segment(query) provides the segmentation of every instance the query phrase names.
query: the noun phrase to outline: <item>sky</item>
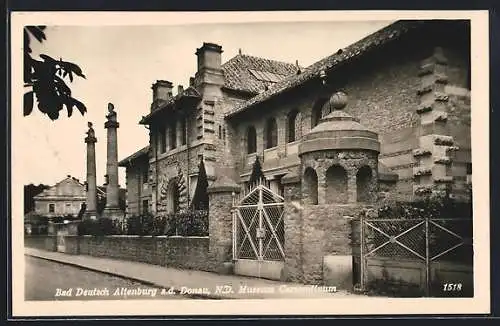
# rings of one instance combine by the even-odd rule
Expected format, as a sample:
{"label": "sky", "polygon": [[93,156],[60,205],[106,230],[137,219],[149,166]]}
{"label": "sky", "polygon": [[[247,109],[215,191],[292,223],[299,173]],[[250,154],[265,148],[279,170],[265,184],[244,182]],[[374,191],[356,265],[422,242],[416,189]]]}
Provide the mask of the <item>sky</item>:
{"label": "sky", "polygon": [[[148,130],[138,123],[142,115],[148,115],[152,97],[151,85],[157,80],[170,80],[174,85],[174,95],[178,84],[188,86],[189,76],[194,76],[196,69],[195,51],[205,42],[212,42],[223,46],[222,63],[238,54],[239,49],[245,54],[294,63],[297,59],[301,66],[307,66],[325,57],[392,22],[380,21],[269,22],[249,23],[215,23],[154,26],[48,26],[46,30],[47,40],[42,43],[32,40],[31,44],[35,57],[42,53],[79,64],[87,78],[83,79],[78,78],[69,84],[75,98],[86,104],[88,111],[83,117],[75,110],[72,117],[67,117],[67,112],[63,110],[58,120],[52,121],[35,108],[31,115],[18,120],[14,126],[22,136],[15,150],[21,159],[16,161],[16,167],[22,170],[21,179],[24,184],[41,183],[52,185],[70,175],[83,182],[86,178],[86,145],[84,141],[88,121],[93,122],[97,140],[96,148],[97,184],[103,184],[106,171],[106,131],[104,125],[108,101],[114,104],[120,126],[118,130],[118,160],[123,159],[148,144]],[[125,187],[125,168],[119,168],[119,186]]]}

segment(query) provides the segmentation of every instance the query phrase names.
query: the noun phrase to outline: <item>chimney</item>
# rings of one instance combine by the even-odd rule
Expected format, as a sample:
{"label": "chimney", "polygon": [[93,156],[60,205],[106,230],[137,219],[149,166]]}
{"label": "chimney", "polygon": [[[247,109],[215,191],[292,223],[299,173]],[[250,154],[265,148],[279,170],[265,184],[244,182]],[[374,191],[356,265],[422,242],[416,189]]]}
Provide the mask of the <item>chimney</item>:
{"label": "chimney", "polygon": [[198,73],[205,68],[214,69],[221,69],[221,55],[223,51],[221,46],[213,43],[208,43],[204,42],[202,47],[198,48],[195,54],[197,55],[198,61]]}
{"label": "chimney", "polygon": [[196,52],[197,57],[198,67],[195,77],[194,84],[193,86],[205,96],[212,98],[221,96],[221,87],[224,83],[224,77],[221,66],[222,56],[222,46],[212,43],[208,43],[204,42],[202,47],[198,48]]}
{"label": "chimney", "polygon": [[183,85],[178,85],[178,87],[177,94],[179,95],[183,93],[184,91]]}
{"label": "chimney", "polygon": [[153,103],[157,100],[167,100],[171,98],[172,96],[172,92],[173,86],[171,82],[169,81],[161,80],[157,80],[157,82],[152,85],[153,95]]}

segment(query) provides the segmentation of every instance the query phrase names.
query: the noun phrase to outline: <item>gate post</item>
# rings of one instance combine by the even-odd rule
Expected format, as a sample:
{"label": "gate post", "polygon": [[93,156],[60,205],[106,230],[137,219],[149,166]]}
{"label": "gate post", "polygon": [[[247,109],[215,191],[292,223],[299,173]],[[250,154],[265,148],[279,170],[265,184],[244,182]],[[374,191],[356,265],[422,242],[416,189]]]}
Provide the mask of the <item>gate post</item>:
{"label": "gate post", "polygon": [[209,195],[209,250],[213,265],[213,270],[222,273],[231,273],[231,265],[232,257],[233,217],[232,213],[233,209],[233,194],[240,192],[240,187],[232,180],[226,176],[219,176],[213,184],[208,187],[207,191]]}

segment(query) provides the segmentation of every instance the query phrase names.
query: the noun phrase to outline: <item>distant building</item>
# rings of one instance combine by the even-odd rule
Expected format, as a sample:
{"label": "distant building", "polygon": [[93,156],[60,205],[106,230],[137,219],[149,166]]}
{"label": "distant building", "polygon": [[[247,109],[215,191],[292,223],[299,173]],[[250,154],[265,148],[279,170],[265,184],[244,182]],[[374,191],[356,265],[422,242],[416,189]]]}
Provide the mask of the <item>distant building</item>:
{"label": "distant building", "polygon": [[[53,186],[34,197],[35,204],[34,211],[27,215],[36,215],[49,217],[64,216],[73,215],[71,216],[77,217],[83,205],[86,201],[86,185],[70,175],[67,176],[67,177]],[[105,187],[100,185],[97,189],[98,202],[104,203],[106,195]],[[120,189],[120,197],[121,201],[125,202],[125,189]]]}

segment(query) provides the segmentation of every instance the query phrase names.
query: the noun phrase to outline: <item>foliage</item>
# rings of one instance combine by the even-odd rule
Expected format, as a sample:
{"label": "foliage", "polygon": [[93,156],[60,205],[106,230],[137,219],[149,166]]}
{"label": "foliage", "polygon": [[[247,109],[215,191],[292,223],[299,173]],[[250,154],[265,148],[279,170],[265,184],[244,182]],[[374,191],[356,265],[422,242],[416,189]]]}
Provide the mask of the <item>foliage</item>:
{"label": "foliage", "polygon": [[35,59],[31,56],[32,51],[30,47],[30,38],[34,37],[38,42],[42,43],[46,38],[45,31],[46,26],[24,26],[24,85],[32,89],[24,94],[24,115],[26,116],[32,113],[34,105],[34,98],[35,94],[38,104],[38,109],[52,120],[58,119],[60,110],[61,111],[65,105],[70,118],[74,107],[83,115],[87,110],[85,105],[78,100],[72,97],[72,91],[66,84],[64,78],[68,78],[72,83],[75,75],[84,79],[86,78],[79,66],[71,62],[64,61],[61,59],[57,60],[45,54],[41,54],[40,57],[43,61]]}
{"label": "foliage", "polygon": [[[47,234],[48,232],[48,219],[46,216],[35,214],[31,214],[26,218],[25,219],[25,223],[30,224],[31,228],[31,232],[30,234],[34,235]],[[26,227],[25,230],[26,232]]]}
{"label": "foliage", "polygon": [[472,202],[462,202],[454,200],[450,198],[426,198],[421,200],[413,202],[400,202],[384,203],[378,207],[378,217],[383,218],[407,219],[422,218],[468,218],[472,217]]}
{"label": "foliage", "polygon": [[195,236],[208,236],[208,211],[204,210],[189,210],[167,215],[166,219],[165,234],[168,235]]}
{"label": "foliage", "polygon": [[93,220],[89,219],[81,221],[78,225],[78,235],[91,235],[95,236],[114,235],[121,233],[118,227],[117,222],[112,220],[108,218],[98,218],[100,219]]}
{"label": "foliage", "polygon": [[162,235],[174,236],[172,235],[189,236],[204,236],[208,235],[208,211],[204,210],[188,210],[183,212],[173,213],[163,216],[154,216],[151,214],[144,214],[137,216],[131,216],[127,218],[127,234],[132,235],[151,235],[155,236]]}
{"label": "foliage", "polygon": [[162,235],[164,231],[164,224],[165,218],[155,217],[151,213],[147,213],[137,216],[130,216],[127,220],[127,234],[132,235]]}
{"label": "foliage", "polygon": [[195,210],[208,210],[209,204],[209,198],[207,190],[208,188],[208,181],[205,166],[202,158],[198,167],[198,179],[195,191],[193,197],[191,208]]}
{"label": "foliage", "polygon": [[254,184],[263,179],[264,177],[264,173],[263,175],[261,164],[258,156],[256,156],[256,158],[254,162],[252,168],[252,172],[249,181],[250,184]]}
{"label": "foliage", "polygon": [[34,210],[34,197],[39,194],[45,190],[50,188],[50,186],[44,184],[40,184],[36,187],[33,183],[28,185],[24,185],[24,214],[25,214]]}

